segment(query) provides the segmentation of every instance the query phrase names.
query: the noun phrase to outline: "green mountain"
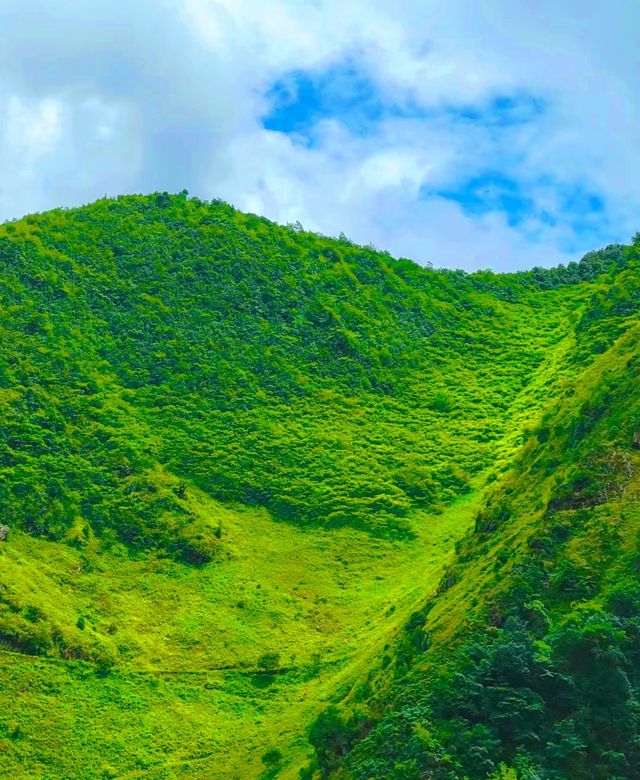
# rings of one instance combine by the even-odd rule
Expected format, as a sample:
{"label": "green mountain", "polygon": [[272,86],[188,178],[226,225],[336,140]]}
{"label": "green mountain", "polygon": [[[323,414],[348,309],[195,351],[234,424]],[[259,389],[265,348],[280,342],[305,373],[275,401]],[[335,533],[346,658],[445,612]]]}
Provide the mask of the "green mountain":
{"label": "green mountain", "polygon": [[640,241],[591,253],[576,265],[512,274],[435,271],[375,250],[237,212],[226,204],[163,194],[105,199],[81,209],[52,211],[0,226],[0,526],[0,639],[0,778],[34,778],[466,778],[635,778],[640,776],[640,505],[640,435],[639,350]]}

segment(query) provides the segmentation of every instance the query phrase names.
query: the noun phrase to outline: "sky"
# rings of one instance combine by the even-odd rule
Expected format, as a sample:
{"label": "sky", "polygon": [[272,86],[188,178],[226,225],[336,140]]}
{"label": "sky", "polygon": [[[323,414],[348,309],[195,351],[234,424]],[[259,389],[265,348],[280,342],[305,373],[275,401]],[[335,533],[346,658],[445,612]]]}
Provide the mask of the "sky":
{"label": "sky", "polygon": [[0,221],[55,207],[81,205],[104,195],[184,189],[203,199],[217,198],[284,224],[299,221],[307,229],[350,238],[423,263],[466,269],[512,270],[575,260],[591,249],[614,242],[627,242],[640,226],[640,2],[632,0],[382,0],[0,0]]}

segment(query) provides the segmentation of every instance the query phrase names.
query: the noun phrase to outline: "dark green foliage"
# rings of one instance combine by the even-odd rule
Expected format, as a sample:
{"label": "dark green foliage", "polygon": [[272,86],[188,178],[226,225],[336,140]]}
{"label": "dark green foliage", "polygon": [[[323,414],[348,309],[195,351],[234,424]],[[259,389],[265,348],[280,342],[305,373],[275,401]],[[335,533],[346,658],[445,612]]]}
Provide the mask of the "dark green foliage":
{"label": "dark green foliage", "polygon": [[371,726],[357,711],[348,718],[343,718],[338,710],[334,707],[330,707],[321,714],[314,723],[309,734],[310,741],[316,750],[317,762],[323,776],[330,774],[333,769],[337,768],[341,760],[349,751],[356,740],[363,737]]}
{"label": "dark green foliage", "polygon": [[277,653],[269,653],[261,656],[258,660],[258,667],[262,670],[266,672],[273,672],[277,670],[280,664],[280,655]]}
{"label": "dark green foliage", "polygon": [[416,673],[402,684],[402,696],[370,734],[349,756],[346,766],[355,778],[395,776],[401,766],[411,777],[438,770],[434,777],[486,778],[496,772],[501,761],[511,763],[520,754],[546,778],[636,778],[640,769],[640,753],[637,748],[638,724],[637,697],[640,686],[637,645],[639,602],[632,606],[625,596],[624,609],[635,616],[623,618],[601,611],[581,612],[553,630],[541,623],[529,605],[527,618],[509,617],[501,628],[493,628],[464,642],[451,657],[427,673]]}
{"label": "dark green foliage", "polygon": [[446,393],[440,390],[433,398],[431,404],[432,408],[437,411],[444,413],[447,413],[451,411],[452,407],[451,401]]}
{"label": "dark green foliage", "polygon": [[421,780],[426,777],[436,780],[449,780],[453,775],[451,758],[433,734],[431,727],[431,713],[420,706],[392,713],[375,727],[368,736],[366,744],[370,750],[357,750],[350,756],[349,763],[356,777],[369,778],[394,778],[394,780]]}
{"label": "dark green foliage", "polygon": [[274,767],[278,765],[282,760],[282,753],[278,749],[274,748],[266,752],[261,758],[263,764],[268,767]]}

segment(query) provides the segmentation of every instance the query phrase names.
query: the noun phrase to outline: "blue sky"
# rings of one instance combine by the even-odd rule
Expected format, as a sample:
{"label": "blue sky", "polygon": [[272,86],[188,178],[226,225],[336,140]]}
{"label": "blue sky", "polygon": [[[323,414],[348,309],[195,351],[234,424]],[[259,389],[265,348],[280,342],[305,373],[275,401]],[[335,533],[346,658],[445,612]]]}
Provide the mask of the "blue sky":
{"label": "blue sky", "polygon": [[334,119],[340,122],[354,134],[367,134],[373,125],[391,113],[403,113],[401,108],[391,105],[387,105],[366,72],[359,71],[355,62],[330,64],[326,69],[315,72],[299,70],[286,74],[271,85],[266,92],[268,105],[266,114],[262,118],[263,126],[268,130],[290,134],[299,134],[308,142],[312,142],[314,128],[320,121]]}
{"label": "blue sky", "polygon": [[401,6],[386,0],[270,0],[139,0],[134,6],[121,0],[64,0],[5,0],[0,8],[0,103],[0,219],[122,192],[185,189],[204,198],[220,197],[244,209],[334,235],[344,232],[359,243],[372,243],[395,254],[450,267],[510,269],[566,262],[597,246],[628,239],[640,226],[640,58],[636,43],[640,5],[630,0],[517,3],[512,0],[405,0]]}
{"label": "blue sky", "polygon": [[393,96],[383,95],[367,72],[359,69],[357,61],[348,60],[344,62],[333,63],[324,69],[315,71],[296,70],[286,74],[271,85],[265,94],[269,105],[262,119],[263,126],[269,130],[303,136],[311,141],[313,127],[323,120],[336,120],[356,134],[365,135],[374,132],[377,125],[385,119],[415,118],[434,121],[441,117],[460,123],[465,123],[498,129],[534,121],[546,108],[544,99],[525,93],[516,93],[489,96],[483,103],[454,103],[433,107],[422,107],[414,102],[394,101]]}

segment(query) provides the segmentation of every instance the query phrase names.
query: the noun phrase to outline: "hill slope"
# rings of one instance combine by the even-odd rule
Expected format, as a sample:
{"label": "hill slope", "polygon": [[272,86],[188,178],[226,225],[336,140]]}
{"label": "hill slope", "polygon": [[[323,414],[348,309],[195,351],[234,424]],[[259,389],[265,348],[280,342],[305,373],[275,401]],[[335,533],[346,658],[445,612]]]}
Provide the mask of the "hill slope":
{"label": "hill slope", "polygon": [[343,712],[327,709],[312,729],[319,767],[340,777],[363,778],[559,778],[592,780],[640,776],[638,703],[640,695],[640,558],[640,395],[638,385],[640,334],[640,246],[634,246],[627,268],[605,282],[585,306],[558,372],[550,372],[544,387],[553,402],[529,432],[512,465],[486,491],[472,531],[456,545],[456,558],[443,577],[437,590],[409,620],[392,658],[371,676],[365,693],[366,705],[354,706],[352,696]]}
{"label": "hill slope", "polygon": [[[555,772],[568,771],[522,740],[465,714],[465,728],[481,736],[455,748],[449,732],[462,716],[455,708],[438,713],[418,689],[451,690],[469,652],[463,638],[498,611],[487,643],[514,618],[521,633],[528,631],[518,588],[529,566],[555,567],[526,544],[558,516],[589,527],[551,547],[555,557],[572,562],[596,515],[605,526],[616,505],[632,506],[634,390],[628,361],[636,355],[637,254],[613,246],[565,269],[505,275],[436,272],[367,248],[282,227],[219,203],[162,194],[105,200],[81,209],[49,212],[0,227],[0,517],[11,529],[0,548],[0,640],[3,650],[0,770],[13,777],[294,777],[311,756],[310,771],[363,777],[429,777],[421,763],[445,751],[442,777],[487,777],[501,761],[540,762]],[[527,595],[549,618],[538,640],[548,645],[573,614],[570,604],[552,590]],[[602,750],[625,755],[614,767],[620,777],[632,777],[630,747],[589,738],[570,769]],[[616,583],[628,537],[624,530],[598,554]],[[605,603],[611,585],[597,580],[585,598],[590,610]],[[397,757],[386,755],[388,718],[401,720]],[[434,749],[411,742],[428,721]],[[545,734],[569,728],[545,710]],[[421,607],[446,573],[428,614]]]}

